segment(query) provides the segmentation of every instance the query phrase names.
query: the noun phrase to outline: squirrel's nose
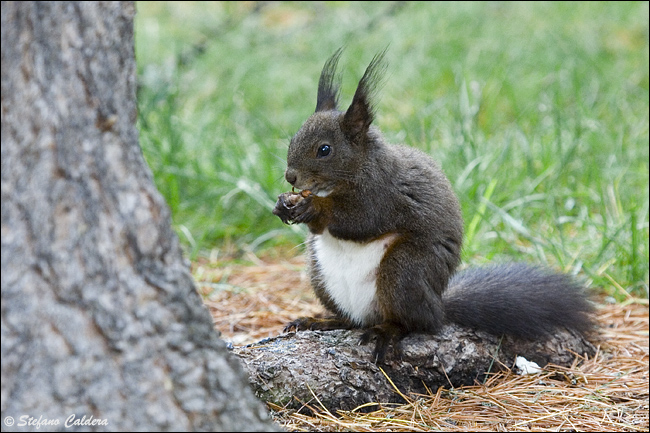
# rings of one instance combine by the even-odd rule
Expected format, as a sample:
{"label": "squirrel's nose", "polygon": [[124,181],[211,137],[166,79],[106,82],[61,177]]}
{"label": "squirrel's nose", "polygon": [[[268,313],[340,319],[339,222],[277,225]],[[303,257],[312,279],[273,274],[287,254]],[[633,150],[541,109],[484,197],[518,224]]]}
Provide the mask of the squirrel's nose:
{"label": "squirrel's nose", "polygon": [[297,176],[296,171],[290,168],[286,168],[288,169],[285,171],[285,178],[291,185],[295,185],[297,181]]}

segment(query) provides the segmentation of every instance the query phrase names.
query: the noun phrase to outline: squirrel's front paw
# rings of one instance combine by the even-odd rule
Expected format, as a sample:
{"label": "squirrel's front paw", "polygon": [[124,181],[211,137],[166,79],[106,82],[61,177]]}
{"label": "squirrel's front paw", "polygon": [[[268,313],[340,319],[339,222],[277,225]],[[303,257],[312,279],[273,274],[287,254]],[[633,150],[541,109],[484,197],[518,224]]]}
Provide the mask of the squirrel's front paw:
{"label": "squirrel's front paw", "polygon": [[273,213],[281,219],[285,224],[300,223],[307,223],[314,219],[315,213],[312,204],[312,196],[310,191],[305,190],[299,193],[291,192],[284,193],[279,195],[275,208],[273,209]]}
{"label": "squirrel's front paw", "polygon": [[291,221],[296,224],[301,223],[309,223],[314,219],[316,215],[316,211],[313,205],[313,196],[308,196],[297,202],[289,211],[291,217]]}
{"label": "squirrel's front paw", "polygon": [[291,222],[291,210],[295,205],[301,198],[300,194],[288,192],[279,195],[275,206],[273,210],[273,214],[277,216],[281,219],[283,223],[288,224]]}

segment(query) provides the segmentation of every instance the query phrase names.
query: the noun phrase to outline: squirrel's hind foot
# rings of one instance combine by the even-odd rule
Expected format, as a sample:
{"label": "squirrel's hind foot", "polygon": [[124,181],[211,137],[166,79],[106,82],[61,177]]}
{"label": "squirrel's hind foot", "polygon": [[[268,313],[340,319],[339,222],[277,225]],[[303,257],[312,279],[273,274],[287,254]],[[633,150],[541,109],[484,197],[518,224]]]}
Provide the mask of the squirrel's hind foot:
{"label": "squirrel's hind foot", "polygon": [[394,357],[401,358],[401,352],[400,341],[409,333],[399,326],[391,323],[384,323],[366,329],[363,333],[358,344],[368,344],[370,341],[375,340],[375,347],[373,351],[373,359],[376,365],[384,363],[389,348],[391,348]]}
{"label": "squirrel's hind foot", "polygon": [[321,318],[307,317],[302,317],[288,323],[284,328],[283,332],[314,330],[324,330],[347,329],[351,329],[352,325],[347,321],[334,317]]}

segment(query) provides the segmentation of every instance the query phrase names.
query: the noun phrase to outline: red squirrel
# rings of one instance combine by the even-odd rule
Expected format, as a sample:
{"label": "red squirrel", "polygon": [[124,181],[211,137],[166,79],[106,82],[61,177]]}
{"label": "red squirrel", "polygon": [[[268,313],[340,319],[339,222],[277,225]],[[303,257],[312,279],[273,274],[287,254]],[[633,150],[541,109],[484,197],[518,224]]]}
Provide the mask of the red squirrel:
{"label": "red squirrel", "polygon": [[300,318],[288,324],[285,331],[363,328],[362,344],[375,339],[374,360],[381,363],[388,348],[412,332],[436,333],[447,321],[500,335],[539,339],[559,328],[569,328],[585,333],[592,328],[592,307],[584,289],[569,276],[526,264],[493,265],[456,272],[460,259],[463,234],[463,221],[458,200],[449,181],[436,162],[423,152],[410,147],[388,144],[374,124],[372,96],[385,68],[385,50],[374,57],[360,80],[350,106],[344,112],[338,109],[339,79],[335,71],[341,54],[341,48],[325,63],[319,80],[316,109],[292,138],[288,150],[286,180],[302,193],[282,193],[273,212],[286,223],[305,223],[310,231],[307,243],[311,284],[318,298],[332,315],[326,318]]}

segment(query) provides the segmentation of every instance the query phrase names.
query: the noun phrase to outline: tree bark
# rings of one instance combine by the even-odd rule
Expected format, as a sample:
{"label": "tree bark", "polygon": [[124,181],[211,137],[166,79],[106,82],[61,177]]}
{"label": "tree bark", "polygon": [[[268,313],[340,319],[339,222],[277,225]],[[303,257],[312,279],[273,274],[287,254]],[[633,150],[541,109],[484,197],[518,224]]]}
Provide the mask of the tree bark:
{"label": "tree bark", "polygon": [[[257,395],[265,401],[284,407],[299,409],[306,403],[319,408],[323,406],[333,413],[340,409],[351,410],[367,403],[405,403],[402,395],[435,393],[439,387],[451,388],[482,383],[487,373],[514,367],[517,355],[536,363],[541,367],[550,364],[570,367],[578,354],[592,356],[595,352],[595,347],[581,335],[568,331],[561,331],[546,339],[527,341],[506,337],[502,339],[489,334],[448,324],[438,335],[413,334],[401,341],[399,352],[389,354],[384,364],[376,365],[372,358],[373,344],[358,345],[362,331],[302,331],[264,340],[258,343],[234,349],[244,362]],[[365,409],[375,409],[372,404]]]}
{"label": "tree bark", "polygon": [[136,128],[135,67],[133,31],[134,6],[133,2],[2,2],[2,255],[1,408],[4,430],[68,430],[66,423],[93,430],[277,430],[249,388],[243,369],[220,341],[194,284],[171,227],[169,210],[154,185],[151,174],[142,157]]}

